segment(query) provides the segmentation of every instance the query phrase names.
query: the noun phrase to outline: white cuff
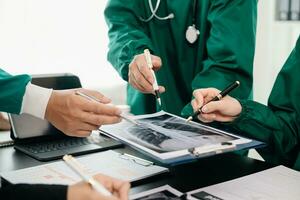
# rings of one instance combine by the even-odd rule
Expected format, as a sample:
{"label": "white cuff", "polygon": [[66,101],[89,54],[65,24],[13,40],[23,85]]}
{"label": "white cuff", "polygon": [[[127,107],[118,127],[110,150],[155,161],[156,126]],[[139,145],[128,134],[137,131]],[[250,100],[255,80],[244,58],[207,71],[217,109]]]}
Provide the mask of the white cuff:
{"label": "white cuff", "polygon": [[25,93],[23,97],[22,107],[21,110],[21,114],[26,113],[42,119],[44,119],[47,106],[49,100],[52,93],[52,89],[49,89],[41,87],[34,85],[29,82],[26,87]]}

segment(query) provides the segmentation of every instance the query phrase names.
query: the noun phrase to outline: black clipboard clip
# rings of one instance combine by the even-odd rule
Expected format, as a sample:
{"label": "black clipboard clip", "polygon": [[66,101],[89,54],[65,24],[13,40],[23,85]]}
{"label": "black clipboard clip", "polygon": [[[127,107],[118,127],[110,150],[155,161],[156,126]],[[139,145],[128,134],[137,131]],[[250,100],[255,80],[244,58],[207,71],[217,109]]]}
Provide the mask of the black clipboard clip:
{"label": "black clipboard clip", "polygon": [[120,153],[119,156],[122,159],[130,161],[136,164],[141,165],[145,167],[153,166],[155,164],[152,162],[138,157],[128,154],[124,153]]}
{"label": "black clipboard clip", "polygon": [[230,142],[223,142],[219,144],[208,145],[201,147],[197,147],[188,149],[189,153],[196,157],[200,157],[209,154],[220,154],[226,152],[231,151],[236,149],[236,145]]}

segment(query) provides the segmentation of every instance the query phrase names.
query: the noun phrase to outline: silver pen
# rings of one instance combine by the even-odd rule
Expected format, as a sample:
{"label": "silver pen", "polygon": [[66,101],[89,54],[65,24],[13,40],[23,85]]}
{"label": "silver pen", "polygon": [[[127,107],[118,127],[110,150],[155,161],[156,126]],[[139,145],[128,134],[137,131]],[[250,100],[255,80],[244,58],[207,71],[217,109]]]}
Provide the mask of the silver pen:
{"label": "silver pen", "polygon": [[[93,101],[100,103],[102,103],[100,100],[92,96],[90,96],[79,91],[74,92],[77,94],[75,95],[78,95],[87,99]],[[138,125],[140,124],[138,123],[134,120],[129,117],[122,114],[120,114],[120,117],[125,120],[133,124]]]}
{"label": "silver pen", "polygon": [[148,67],[150,70],[153,76],[154,80],[153,87],[155,94],[157,100],[161,108],[161,101],[159,89],[157,81],[156,76],[153,70],[153,66],[150,52],[147,48],[146,50],[145,48],[144,53]]}

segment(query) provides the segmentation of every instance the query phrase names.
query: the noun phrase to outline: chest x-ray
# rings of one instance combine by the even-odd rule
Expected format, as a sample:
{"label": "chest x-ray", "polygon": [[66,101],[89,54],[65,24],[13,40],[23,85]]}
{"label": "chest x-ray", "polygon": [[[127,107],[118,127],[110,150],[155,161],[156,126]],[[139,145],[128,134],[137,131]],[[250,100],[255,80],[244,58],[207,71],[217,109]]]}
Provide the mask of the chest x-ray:
{"label": "chest x-ray", "polygon": [[130,140],[147,147],[159,153],[175,151],[208,145],[231,141],[237,138],[232,136],[223,134],[219,132],[199,126],[193,123],[187,123],[183,119],[166,114],[165,114],[149,118],[141,119],[137,120],[140,125],[131,125],[124,129],[123,136]]}
{"label": "chest x-ray", "polygon": [[138,124],[131,123],[123,120],[120,124],[108,125],[101,127],[101,131],[108,135],[140,149],[162,159],[169,159],[189,154],[188,150],[194,148],[204,148],[213,145],[221,146],[219,148],[223,148],[221,144],[224,143],[233,143],[237,142],[239,143],[250,142],[244,140],[239,137],[220,130],[216,129],[196,123],[188,123],[182,118],[162,111],[160,112],[148,115],[134,116],[133,118]]}

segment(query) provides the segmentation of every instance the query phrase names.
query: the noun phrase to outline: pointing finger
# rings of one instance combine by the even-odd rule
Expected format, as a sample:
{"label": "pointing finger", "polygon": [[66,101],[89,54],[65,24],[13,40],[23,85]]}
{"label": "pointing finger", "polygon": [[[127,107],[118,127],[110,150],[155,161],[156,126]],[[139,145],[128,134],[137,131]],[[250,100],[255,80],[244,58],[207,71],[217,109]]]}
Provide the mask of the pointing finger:
{"label": "pointing finger", "polygon": [[102,115],[119,116],[121,114],[121,110],[118,108],[114,106],[102,104],[103,103],[93,102],[90,101],[83,105],[83,109],[88,112],[93,112],[93,113]]}
{"label": "pointing finger", "polygon": [[96,99],[97,99],[102,103],[106,104],[111,102],[111,99],[110,99],[99,92],[91,90],[84,89],[80,89],[80,93],[81,91],[82,93],[95,98]]}

